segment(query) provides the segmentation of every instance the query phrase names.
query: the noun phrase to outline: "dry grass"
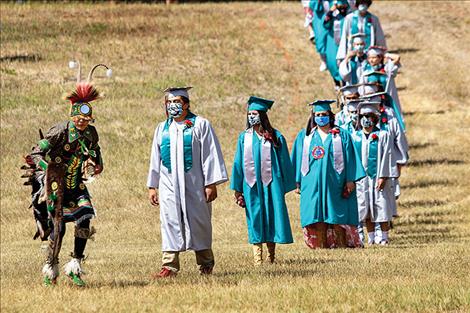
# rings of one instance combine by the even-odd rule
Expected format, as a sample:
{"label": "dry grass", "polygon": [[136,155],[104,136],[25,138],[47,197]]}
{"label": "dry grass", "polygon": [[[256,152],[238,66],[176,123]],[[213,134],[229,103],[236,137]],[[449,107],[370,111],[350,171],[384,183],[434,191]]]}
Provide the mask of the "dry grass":
{"label": "dry grass", "polygon": [[[183,255],[183,270],[175,280],[151,282],[148,274],[159,269],[160,243],[158,212],[147,203],[145,185],[151,139],[154,127],[163,117],[160,89],[172,84],[192,84],[193,110],[211,120],[222,143],[227,165],[230,170],[238,132],[243,128],[244,102],[251,93],[277,99],[270,118],[291,143],[308,116],[306,103],[314,98],[334,97],[329,74],[317,72],[318,60],[302,26],[302,10],[299,3],[244,3],[167,6],[133,5],[93,5],[63,4],[1,5],[1,312],[37,312],[43,310],[62,312],[123,312],[180,311],[268,312],[345,311],[464,312],[470,310],[470,230],[470,152],[468,135],[470,122],[468,69],[470,44],[470,6],[467,2],[375,2],[371,10],[380,16],[391,48],[401,53],[404,65],[398,81],[409,130],[412,160],[402,179],[403,195],[400,201],[400,218],[396,220],[390,247],[357,250],[311,251],[303,244],[299,222],[298,199],[293,193],[287,196],[296,243],[279,248],[279,264],[256,269],[252,267],[243,212],[234,204],[227,184],[222,187],[214,208],[214,248],[217,264],[215,274],[209,278],[198,277],[193,254]],[[69,107],[60,97],[73,88],[73,73],[65,67],[71,58],[77,58],[88,68],[95,62],[104,62],[113,67],[115,76],[111,81],[101,78],[95,80],[107,97],[94,107],[105,160],[105,173],[90,187],[99,215],[94,224],[98,229],[97,240],[88,245],[87,276],[88,287],[80,290],[73,287],[62,277],[58,288],[42,288],[40,271],[44,257],[39,242],[32,241],[33,223],[28,207],[28,189],[21,186],[20,171],[21,157],[38,138],[37,131],[65,118]],[[62,262],[73,244],[70,226],[64,244]]]}

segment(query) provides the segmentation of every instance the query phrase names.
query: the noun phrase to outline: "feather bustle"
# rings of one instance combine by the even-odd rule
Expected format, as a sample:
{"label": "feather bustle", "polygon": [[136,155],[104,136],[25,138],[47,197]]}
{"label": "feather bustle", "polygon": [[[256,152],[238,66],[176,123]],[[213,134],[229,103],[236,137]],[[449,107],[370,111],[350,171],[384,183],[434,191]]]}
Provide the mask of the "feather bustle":
{"label": "feather bustle", "polygon": [[99,93],[94,86],[88,83],[84,82],[76,84],[76,90],[72,92],[66,99],[71,101],[72,104],[77,103],[88,103],[92,101],[97,99],[99,97]]}

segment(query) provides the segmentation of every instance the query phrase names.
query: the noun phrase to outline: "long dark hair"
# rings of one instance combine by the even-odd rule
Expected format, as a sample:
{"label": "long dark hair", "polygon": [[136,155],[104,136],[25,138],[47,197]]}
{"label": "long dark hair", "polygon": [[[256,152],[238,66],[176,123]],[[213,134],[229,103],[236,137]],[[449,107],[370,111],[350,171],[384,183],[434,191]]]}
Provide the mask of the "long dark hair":
{"label": "long dark hair", "polygon": [[[260,111],[256,110],[258,113],[260,117],[260,131],[263,133],[268,133],[274,146],[274,147],[278,148],[280,145],[279,141],[275,133],[274,129],[271,125],[266,111]],[[246,128],[247,129],[248,129],[252,126],[249,124],[248,117],[248,113],[247,111]]]}
{"label": "long dark hair", "polygon": [[[313,111],[307,123],[306,130],[306,135],[309,135],[310,133],[317,125],[315,121],[315,115]],[[330,121],[330,128],[334,128],[335,126],[335,114],[330,110],[327,112],[329,113]]]}

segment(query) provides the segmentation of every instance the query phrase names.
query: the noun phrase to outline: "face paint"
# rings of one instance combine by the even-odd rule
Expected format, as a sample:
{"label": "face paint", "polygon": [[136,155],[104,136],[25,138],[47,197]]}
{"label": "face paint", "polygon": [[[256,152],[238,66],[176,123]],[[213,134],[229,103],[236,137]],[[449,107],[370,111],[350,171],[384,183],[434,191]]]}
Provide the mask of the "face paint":
{"label": "face paint", "polygon": [[365,128],[368,128],[374,125],[374,124],[371,118],[367,117],[368,116],[363,116],[361,119],[361,126]]}
{"label": "face paint", "polygon": [[174,118],[177,118],[181,116],[183,112],[182,104],[178,102],[169,102],[167,105],[167,109],[169,114]]}
{"label": "face paint", "polygon": [[360,4],[358,7],[359,12],[363,13],[367,11],[368,10],[368,6],[365,4]]}
{"label": "face paint", "polygon": [[248,122],[250,126],[251,127],[260,124],[261,122],[259,114],[248,113]]}
{"label": "face paint", "polygon": [[322,127],[327,125],[330,121],[330,116],[315,116],[315,122],[318,126]]}

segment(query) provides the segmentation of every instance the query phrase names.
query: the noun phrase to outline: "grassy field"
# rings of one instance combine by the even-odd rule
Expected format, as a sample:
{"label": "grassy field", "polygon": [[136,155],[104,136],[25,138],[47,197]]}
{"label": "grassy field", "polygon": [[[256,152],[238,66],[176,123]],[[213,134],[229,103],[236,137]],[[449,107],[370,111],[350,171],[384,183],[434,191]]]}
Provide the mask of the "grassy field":
{"label": "grassy field", "polygon": [[[222,186],[214,206],[214,249],[217,264],[214,275],[205,279],[197,274],[194,253],[182,254],[182,271],[176,279],[152,282],[149,275],[160,268],[159,211],[147,202],[146,180],[150,146],[155,125],[164,118],[161,90],[170,85],[192,85],[192,110],[211,120],[222,144],[227,166],[231,170],[237,135],[244,126],[244,105],[249,95],[254,94],[277,100],[269,117],[291,144],[309,114],[306,103],[314,99],[334,97],[333,84],[328,74],[318,72],[319,60],[307,38],[301,5],[297,1],[280,3],[238,3],[164,6],[160,5],[1,4],[1,312],[303,312],[312,311],[337,312],[468,312],[470,308],[470,133],[469,50],[470,4],[463,2],[388,1],[374,3],[370,11],[380,16],[390,49],[401,53],[403,66],[397,81],[406,117],[412,162],[404,169],[398,219],[391,233],[391,246],[351,250],[311,251],[303,243],[299,220],[298,196],[288,194],[288,205],[295,238],[295,244],[278,247],[278,264],[254,268],[247,236],[244,212],[234,204],[228,184]],[[38,138],[38,128],[45,130],[54,123],[67,118],[69,107],[63,96],[74,87],[74,73],[67,68],[68,61],[75,58],[88,70],[94,63],[104,62],[113,68],[115,77],[107,80],[101,71],[94,81],[105,97],[93,107],[104,153],[105,172],[90,188],[98,212],[96,241],[89,243],[86,253],[90,256],[85,263],[87,288],[75,289],[62,274],[56,288],[43,288],[41,270],[45,255],[40,242],[32,240],[34,225],[29,207],[29,189],[22,186],[19,167],[23,157]],[[74,243],[70,224],[62,251],[62,265]]]}

